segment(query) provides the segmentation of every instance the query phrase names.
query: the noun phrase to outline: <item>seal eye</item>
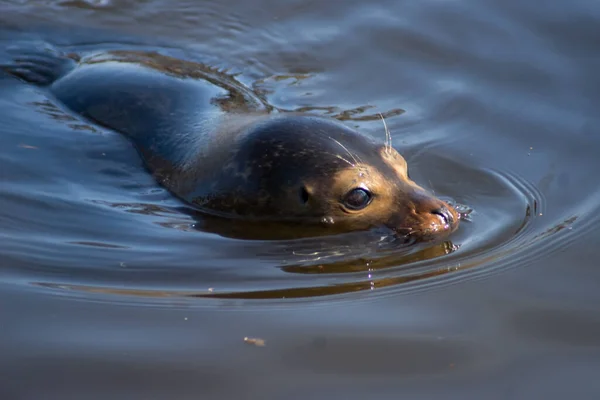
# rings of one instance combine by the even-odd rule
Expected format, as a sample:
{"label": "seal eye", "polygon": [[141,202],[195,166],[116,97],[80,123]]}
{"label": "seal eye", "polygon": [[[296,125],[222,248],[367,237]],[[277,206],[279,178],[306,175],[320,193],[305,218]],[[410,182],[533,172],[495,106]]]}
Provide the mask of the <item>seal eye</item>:
{"label": "seal eye", "polygon": [[359,210],[364,208],[371,202],[372,196],[370,192],[362,188],[355,188],[346,194],[344,198],[344,204],[348,209],[353,210]]}

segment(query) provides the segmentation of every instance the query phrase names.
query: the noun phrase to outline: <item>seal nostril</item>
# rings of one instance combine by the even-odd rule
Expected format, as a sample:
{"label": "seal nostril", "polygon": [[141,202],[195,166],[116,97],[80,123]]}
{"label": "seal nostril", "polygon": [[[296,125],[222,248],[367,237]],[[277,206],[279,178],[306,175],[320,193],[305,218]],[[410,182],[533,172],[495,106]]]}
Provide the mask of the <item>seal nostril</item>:
{"label": "seal nostril", "polygon": [[441,207],[432,211],[431,210],[431,214],[437,215],[439,217],[443,220],[444,224],[449,225],[453,223],[454,219],[452,215],[448,209],[444,206]]}

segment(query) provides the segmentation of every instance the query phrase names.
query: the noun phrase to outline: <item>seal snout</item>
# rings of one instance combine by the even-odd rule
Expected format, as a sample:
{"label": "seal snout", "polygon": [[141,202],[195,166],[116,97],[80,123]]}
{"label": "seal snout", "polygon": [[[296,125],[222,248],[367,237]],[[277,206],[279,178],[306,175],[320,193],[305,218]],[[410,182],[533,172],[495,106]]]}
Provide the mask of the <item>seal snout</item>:
{"label": "seal snout", "polygon": [[425,221],[428,221],[430,228],[434,231],[451,233],[458,227],[459,221],[459,215],[453,208],[442,201],[438,200],[440,204],[437,204],[429,213],[429,218],[425,216]]}
{"label": "seal snout", "polygon": [[460,222],[459,214],[454,208],[444,201],[436,197],[424,190],[420,189],[413,192],[411,196],[413,207],[414,207],[411,213],[414,217],[413,224],[413,232],[418,232],[425,239],[442,237],[453,232],[457,229]]}

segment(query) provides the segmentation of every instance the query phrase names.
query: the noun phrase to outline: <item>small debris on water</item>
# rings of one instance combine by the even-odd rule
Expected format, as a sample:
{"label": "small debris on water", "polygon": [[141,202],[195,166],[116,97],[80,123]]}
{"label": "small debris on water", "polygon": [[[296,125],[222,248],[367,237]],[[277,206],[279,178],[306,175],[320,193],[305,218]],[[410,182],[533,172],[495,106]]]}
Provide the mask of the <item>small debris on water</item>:
{"label": "small debris on water", "polygon": [[254,345],[258,347],[263,347],[267,344],[266,343],[264,339],[256,338],[244,337],[244,342],[248,344]]}
{"label": "small debris on water", "polygon": [[18,147],[26,149],[38,149],[38,147],[25,144],[19,144]]}

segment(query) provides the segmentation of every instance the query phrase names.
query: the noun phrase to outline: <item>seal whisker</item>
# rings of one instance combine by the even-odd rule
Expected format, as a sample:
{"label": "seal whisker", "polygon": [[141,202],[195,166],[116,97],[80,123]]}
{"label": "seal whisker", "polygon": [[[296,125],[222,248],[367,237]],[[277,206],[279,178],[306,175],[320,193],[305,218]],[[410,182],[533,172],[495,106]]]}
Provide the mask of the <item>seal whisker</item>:
{"label": "seal whisker", "polygon": [[[337,140],[330,136],[328,137],[332,140],[345,150],[347,153],[353,160],[356,163],[362,162],[362,160],[360,160],[360,157],[356,156],[349,151],[344,145]],[[356,164],[351,164],[354,165]]]}
{"label": "seal whisker", "polygon": [[379,113],[383,123],[386,136],[385,144],[386,148],[386,150],[388,153],[390,152],[392,147],[392,143],[391,134],[388,128],[383,115],[382,113]]}
{"label": "seal whisker", "polygon": [[345,162],[351,166],[355,166],[355,164],[354,164],[348,160],[344,158],[340,155],[339,154],[325,153],[326,154],[331,155]]}
{"label": "seal whisker", "polygon": [[428,181],[430,185],[432,193],[435,195],[436,192],[432,183],[430,179],[428,179]]}

